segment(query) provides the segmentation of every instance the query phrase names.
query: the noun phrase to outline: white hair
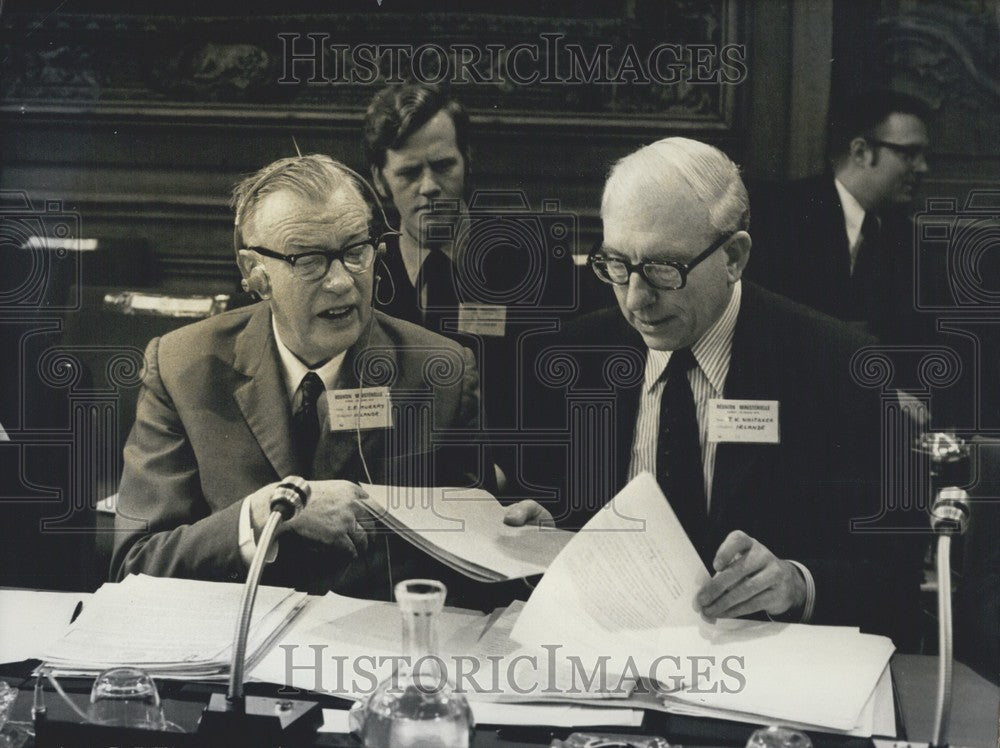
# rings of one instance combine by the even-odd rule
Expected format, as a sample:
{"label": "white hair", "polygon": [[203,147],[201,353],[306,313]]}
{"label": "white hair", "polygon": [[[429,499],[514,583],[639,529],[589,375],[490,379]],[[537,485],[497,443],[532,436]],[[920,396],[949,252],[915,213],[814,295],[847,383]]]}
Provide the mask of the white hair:
{"label": "white hair", "polygon": [[270,194],[283,190],[288,190],[304,199],[322,201],[339,192],[345,192],[347,200],[356,205],[366,221],[370,220],[371,212],[354,178],[343,165],[328,156],[320,154],[284,158],[267,165],[254,174],[240,181],[233,190],[232,205],[235,212],[235,224],[242,231],[254,220],[257,207],[263,198]]}
{"label": "white hair", "polygon": [[654,216],[658,208],[684,185],[678,184],[678,176],[693,196],[707,208],[710,226],[721,233],[747,229],[749,225],[749,202],[746,188],[740,176],[739,168],[721,150],[704,143],[683,137],[670,137],[650,144],[617,161],[612,167],[603,192],[601,212],[605,217],[612,207],[627,208],[629,213],[640,212]]}

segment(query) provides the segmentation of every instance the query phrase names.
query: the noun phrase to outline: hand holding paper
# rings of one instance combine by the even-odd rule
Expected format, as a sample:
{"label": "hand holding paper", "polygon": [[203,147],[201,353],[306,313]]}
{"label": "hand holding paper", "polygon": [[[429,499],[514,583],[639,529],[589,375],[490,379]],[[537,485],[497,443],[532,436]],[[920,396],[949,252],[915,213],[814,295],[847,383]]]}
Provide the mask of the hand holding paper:
{"label": "hand holding paper", "polygon": [[[665,671],[655,665],[672,656],[682,663],[693,662],[738,665],[739,683],[720,683],[707,667],[686,676],[683,689],[671,698],[699,707],[761,715],[767,719],[795,720],[838,730],[853,729],[893,650],[891,641],[845,628],[727,619],[711,622],[702,618],[699,592],[723,590],[712,599],[730,610],[746,603],[783,606],[782,563],[763,546],[742,533],[735,533],[721,546],[716,565],[725,567],[713,581],[651,474],[638,475],[569,542],[537,586],[513,628],[511,637],[529,649],[559,643],[561,652],[585,658],[603,658],[609,673],[635,672],[654,681]],[[747,596],[726,605],[726,590]],[[753,593],[754,575],[763,575],[761,591]],[[788,591],[787,597],[797,599],[797,592]]]}
{"label": "hand holding paper", "polygon": [[367,493],[356,484],[342,480],[312,481],[312,496],[300,514],[283,526],[285,531],[294,532],[307,539],[347,554],[356,559],[367,548],[368,534],[359,519],[369,516],[361,502],[368,498]]}
{"label": "hand holding paper", "polygon": [[523,500],[507,507],[503,519],[505,524],[516,527],[525,526],[555,527],[555,522],[550,512],[534,500]]}
{"label": "hand holding paper", "polygon": [[495,582],[543,573],[573,534],[555,528],[550,514],[535,501],[523,501],[506,509],[489,493],[483,490],[434,487],[406,487],[362,484],[370,499],[363,503],[370,512],[402,537],[430,555],[473,579],[486,582]]}
{"label": "hand holding paper", "polygon": [[792,563],[779,559],[765,546],[741,531],[731,532],[717,551],[713,564],[717,574],[703,586],[697,597],[697,601],[705,615],[712,618],[734,618],[764,611],[772,615],[778,615],[803,606],[806,598],[805,582],[800,571]]}

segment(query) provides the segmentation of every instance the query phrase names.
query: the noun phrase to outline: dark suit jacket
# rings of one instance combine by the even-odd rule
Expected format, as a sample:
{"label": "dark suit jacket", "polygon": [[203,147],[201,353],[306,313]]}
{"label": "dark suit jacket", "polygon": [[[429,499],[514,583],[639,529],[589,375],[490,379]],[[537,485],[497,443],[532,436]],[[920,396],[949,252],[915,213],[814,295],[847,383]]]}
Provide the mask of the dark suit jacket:
{"label": "dark suit jacket", "polygon": [[[892,635],[898,646],[912,646],[917,629],[920,550],[907,536],[857,533],[851,530],[850,521],[880,514],[879,467],[880,435],[878,394],[853,385],[849,368],[852,354],[870,340],[840,323],[744,281],[741,307],[734,333],[731,363],[725,386],[725,398],[778,400],[781,444],[720,443],[715,461],[706,555],[711,556],[728,533],[739,528],[762,542],[779,557],[801,561],[814,575],[817,593],[813,622],[861,626],[864,630]],[[579,319],[555,345],[545,340],[532,366],[548,384],[536,384],[536,401],[554,405],[539,417],[546,422],[549,443],[527,453],[528,479],[564,526],[578,527],[626,483],[647,347],[616,306]]]}
{"label": "dark suit jacket", "polygon": [[[238,519],[242,499],[262,486],[298,472],[290,441],[290,409],[267,305],[257,304],[196,323],[149,342],[144,382],[137,409],[137,419],[125,450],[125,466],[120,488],[112,579],[133,572],[235,582],[244,578],[247,570],[238,548]],[[471,353],[451,341],[377,312],[369,341],[363,338],[346,356],[339,375],[342,388],[358,387],[358,371],[365,367],[365,386],[389,385],[397,419],[394,428],[362,431],[362,446],[375,483],[459,485],[493,485],[492,460],[477,444],[440,450],[433,444],[430,429],[476,431],[480,420],[478,378]],[[388,597],[386,547],[381,537],[370,542],[368,552],[354,563],[317,551],[290,532],[282,537],[278,559],[265,571],[264,582],[321,592],[330,589],[361,597]],[[334,432],[321,440],[316,478],[365,479],[354,432]],[[464,582],[393,536],[393,580],[428,574],[444,580],[454,590]]]}
{"label": "dark suit jacket", "polygon": [[[543,236],[536,242],[519,247],[511,237],[511,224],[522,227],[522,232],[514,234],[518,240],[532,237],[533,225],[529,222],[487,220],[494,214],[488,213],[469,221],[464,236],[470,249],[460,253],[451,265],[454,295],[459,303],[505,306],[506,324],[502,337],[459,330],[459,306],[422,308],[416,290],[410,281],[401,256],[398,237],[386,237],[387,250],[378,270],[380,278],[375,296],[377,308],[394,317],[406,320],[448,337],[473,351],[479,368],[486,426],[491,429],[511,430],[516,428],[517,374],[520,341],[528,334],[539,329],[553,329],[578,312],[573,303],[580,304],[580,293],[577,288],[580,270],[574,266],[569,252],[552,253]],[[492,453],[512,483],[516,483],[516,467],[510,457],[511,448],[496,445]],[[582,268],[591,277],[589,268]]]}
{"label": "dark suit jacket", "polygon": [[866,323],[870,332],[889,342],[899,342],[913,332],[910,328],[918,321],[913,308],[912,265],[913,225],[901,210],[884,211],[881,215],[881,243],[864,277],[851,274],[845,219],[832,174],[826,173],[777,186],[762,185],[751,191],[751,234],[753,241],[752,258],[747,267],[747,277],[767,288],[839,319]]}
{"label": "dark suit jacket", "polygon": [[[932,307],[949,307],[954,303],[949,284],[948,255],[932,242],[919,242],[911,219],[900,209],[881,211],[881,246],[866,278],[851,277],[844,215],[831,173],[773,186],[763,186],[750,190],[752,254],[745,276],[765,287],[842,320],[863,323],[866,330],[888,345],[949,347],[963,362],[959,380],[945,388],[933,388],[932,429],[973,428],[976,408],[983,426],[996,422],[997,406],[988,387],[980,397],[972,374],[982,369],[981,380],[990,381],[999,371],[989,351],[996,350],[995,336],[982,327],[977,334],[985,348],[981,356],[974,351],[974,345],[966,336],[936,330],[940,312],[918,308],[917,300]],[[926,386],[906,364],[899,365],[897,387],[925,390]],[[916,285],[915,264],[920,263],[919,290]]]}

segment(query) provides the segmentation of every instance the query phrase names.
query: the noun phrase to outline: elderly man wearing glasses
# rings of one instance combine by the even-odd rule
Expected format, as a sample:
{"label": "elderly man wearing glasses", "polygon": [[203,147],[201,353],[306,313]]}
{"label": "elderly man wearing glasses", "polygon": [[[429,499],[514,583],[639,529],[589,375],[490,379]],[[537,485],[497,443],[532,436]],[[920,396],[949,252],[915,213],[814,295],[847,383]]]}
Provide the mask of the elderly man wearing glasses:
{"label": "elderly man wearing glasses", "polygon": [[125,468],[120,487],[112,579],[133,573],[233,581],[244,579],[277,481],[292,473],[314,480],[311,499],[297,517],[282,525],[278,551],[265,572],[265,583],[376,598],[390,596],[392,579],[429,575],[461,588],[450,572],[393,535],[372,536],[372,526],[359,502],[366,496],[354,481],[408,485],[425,484],[492,487],[493,474],[488,451],[476,443],[444,448],[435,437],[453,430],[476,431],[480,411],[478,377],[471,351],[443,337],[372,310],[375,261],[382,243],[355,175],[328,157],[315,155],[278,160],[238,184],[234,192],[236,254],[245,289],[260,297],[260,303],[199,322],[152,341],[146,351],[146,369],[135,424],[125,450]]}
{"label": "elderly man wearing glasses", "polygon": [[[549,504],[558,524],[576,529],[630,479],[645,470],[653,474],[713,576],[697,597],[703,613],[711,618],[766,614],[783,620],[859,626],[867,631],[893,635],[899,645],[913,645],[919,587],[919,552],[898,535],[852,531],[851,520],[877,517],[883,509],[879,487],[880,428],[878,395],[851,383],[851,355],[869,341],[845,325],[741,280],[750,255],[748,196],[736,166],[718,149],[686,138],[667,138],[623,158],[611,170],[602,199],[603,242],[588,259],[595,274],[611,286],[618,305],[578,319],[562,337],[554,336],[534,362],[541,403],[558,404],[544,416],[551,433],[568,432],[568,447],[557,439],[535,449],[527,481],[560,497]],[[572,416],[572,408],[553,394],[562,388],[574,402],[593,401],[592,417]],[[606,401],[612,412],[605,420],[597,403]],[[603,495],[590,489],[600,481],[606,486]]]}

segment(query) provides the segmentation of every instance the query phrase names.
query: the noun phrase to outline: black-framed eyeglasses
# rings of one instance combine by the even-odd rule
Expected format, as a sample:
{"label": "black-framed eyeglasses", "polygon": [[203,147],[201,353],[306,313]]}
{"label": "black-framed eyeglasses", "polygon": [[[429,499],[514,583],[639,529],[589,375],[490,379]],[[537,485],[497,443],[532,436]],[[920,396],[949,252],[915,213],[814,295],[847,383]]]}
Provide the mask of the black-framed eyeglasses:
{"label": "black-framed eyeglasses", "polygon": [[370,237],[364,240],[347,245],[338,249],[309,251],[293,254],[284,254],[265,247],[255,246],[246,247],[247,250],[254,251],[264,256],[285,261],[291,265],[293,277],[305,281],[317,280],[325,276],[334,260],[340,260],[346,270],[354,275],[367,271],[372,265],[376,255],[376,243],[382,241]]}
{"label": "black-framed eyeglasses", "polygon": [[653,287],[659,290],[679,290],[685,287],[688,274],[697,266],[727,242],[737,232],[732,232],[719,237],[708,247],[687,263],[668,261],[647,261],[635,264],[622,259],[608,257],[602,254],[600,247],[588,256],[588,262],[599,279],[607,283],[617,285],[628,285],[632,272],[639,272],[641,277]]}
{"label": "black-framed eyeglasses", "polygon": [[907,163],[913,165],[919,158],[926,158],[927,154],[927,147],[922,144],[903,144],[871,138],[866,140],[871,146],[886,148],[891,150]]}

